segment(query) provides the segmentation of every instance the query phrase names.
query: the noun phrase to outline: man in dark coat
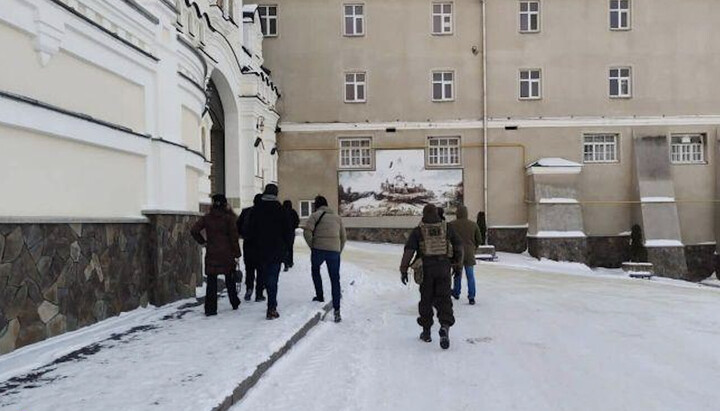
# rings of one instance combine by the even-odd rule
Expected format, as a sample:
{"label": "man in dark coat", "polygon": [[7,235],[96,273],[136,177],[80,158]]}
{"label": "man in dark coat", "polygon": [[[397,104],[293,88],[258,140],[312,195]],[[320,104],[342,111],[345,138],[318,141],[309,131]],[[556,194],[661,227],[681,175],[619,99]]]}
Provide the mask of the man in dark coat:
{"label": "man in dark coat", "polygon": [[286,258],[284,262],[284,271],[288,271],[289,268],[293,267],[294,263],[294,258],[293,249],[295,238],[295,231],[299,226],[299,217],[297,212],[293,209],[291,201],[285,200],[283,203],[283,208],[287,215],[291,230],[288,233],[288,240],[289,248],[286,254]]}
{"label": "man in dark coat", "polygon": [[[206,316],[217,315],[217,281],[218,275],[224,275],[229,299],[233,309],[236,310],[241,303],[237,295],[235,276],[236,261],[241,255],[238,235],[235,225],[235,214],[228,208],[226,196],[220,194],[212,195],[212,207],[210,211],[196,222],[191,229],[191,234],[198,243],[206,246],[205,271],[207,279],[206,294],[204,306]],[[204,229],[206,238],[201,234]]]}
{"label": "man in dark coat", "polygon": [[281,204],[277,201],[278,187],[273,184],[268,184],[265,189],[260,203],[254,207],[249,223],[248,237],[254,244],[260,276],[264,279],[267,292],[268,301],[266,318],[270,320],[278,318],[277,303],[278,278],[282,263],[289,246],[287,234],[290,230],[290,224]]}
{"label": "man in dark coat", "polygon": [[[463,262],[468,284],[468,296],[470,306],[475,304],[476,287],[474,272],[474,266],[476,265],[475,256],[476,251],[483,241],[480,229],[476,222],[468,220],[468,211],[466,206],[462,205],[457,207],[456,220],[449,224],[462,240],[463,246]],[[456,300],[459,299],[461,293],[462,271],[455,271],[453,277],[453,296]]]}
{"label": "man in dark coat", "polygon": [[402,284],[408,284],[408,270],[414,257],[421,259],[423,278],[420,287],[419,317],[417,321],[424,328],[419,338],[426,342],[431,342],[431,329],[433,322],[433,306],[437,311],[437,316],[441,327],[439,332],[440,344],[443,349],[449,348],[449,329],[455,322],[453,314],[451,296],[451,268],[462,264],[462,242],[453,229],[441,220],[434,205],[429,204],[424,207],[422,221],[411,233],[406,243],[400,267]]}
{"label": "man in dark coat", "polygon": [[254,288],[257,302],[265,301],[264,292],[264,282],[262,278],[259,274],[257,263],[256,251],[253,242],[248,237],[249,222],[252,216],[252,209],[261,202],[262,194],[257,194],[254,198],[253,205],[242,210],[236,224],[238,233],[243,239],[243,255],[246,273],[246,292],[244,298],[247,301],[251,300]]}

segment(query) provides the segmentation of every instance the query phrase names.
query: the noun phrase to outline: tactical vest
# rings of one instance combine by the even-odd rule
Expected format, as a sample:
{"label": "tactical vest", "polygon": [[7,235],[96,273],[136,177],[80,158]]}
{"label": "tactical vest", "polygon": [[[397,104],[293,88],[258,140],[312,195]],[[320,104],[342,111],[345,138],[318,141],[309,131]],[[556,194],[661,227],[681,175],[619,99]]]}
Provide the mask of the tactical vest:
{"label": "tactical vest", "polygon": [[452,246],[448,240],[447,227],[447,223],[443,221],[444,222],[430,224],[421,222],[419,226],[421,236],[420,245],[420,249],[423,256],[441,256],[452,257]]}

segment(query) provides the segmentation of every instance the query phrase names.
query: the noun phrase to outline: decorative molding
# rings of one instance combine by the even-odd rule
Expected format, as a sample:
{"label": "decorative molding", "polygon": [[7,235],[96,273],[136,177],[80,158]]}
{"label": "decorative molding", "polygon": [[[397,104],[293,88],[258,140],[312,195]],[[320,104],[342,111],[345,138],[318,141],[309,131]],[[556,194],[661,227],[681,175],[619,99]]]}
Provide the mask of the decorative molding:
{"label": "decorative molding", "polygon": [[65,34],[65,25],[61,15],[55,9],[49,8],[36,8],[34,17],[35,29],[34,48],[38,55],[39,61],[44,68],[54,55],[58,53]]}

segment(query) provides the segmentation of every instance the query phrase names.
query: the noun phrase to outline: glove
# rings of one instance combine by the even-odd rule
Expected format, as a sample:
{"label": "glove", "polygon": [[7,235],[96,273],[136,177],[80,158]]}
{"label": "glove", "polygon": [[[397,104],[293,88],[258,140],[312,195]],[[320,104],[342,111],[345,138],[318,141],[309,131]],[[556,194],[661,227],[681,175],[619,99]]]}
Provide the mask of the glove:
{"label": "glove", "polygon": [[405,272],[401,272],[401,280],[404,285],[407,285],[408,281],[408,274],[406,270]]}

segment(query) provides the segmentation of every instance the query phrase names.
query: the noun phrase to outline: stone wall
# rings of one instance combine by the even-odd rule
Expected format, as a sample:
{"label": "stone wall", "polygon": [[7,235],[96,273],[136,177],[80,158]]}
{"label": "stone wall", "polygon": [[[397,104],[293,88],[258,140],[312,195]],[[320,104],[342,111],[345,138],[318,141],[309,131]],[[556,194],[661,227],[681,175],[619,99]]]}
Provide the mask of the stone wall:
{"label": "stone wall", "polygon": [[684,251],[685,247],[647,247],[648,257],[648,261],[653,264],[655,274],[659,276],[677,279],[687,279],[688,273],[688,267]]}
{"label": "stone wall", "polygon": [[0,355],[16,348],[83,327],[150,303],[158,305],[193,296],[197,277],[200,273],[200,250],[189,238],[189,225],[194,216],[153,216],[148,220],[118,223],[0,223]]}
{"label": "stone wall", "polygon": [[357,241],[362,241],[378,243],[385,243],[404,244],[409,236],[412,229],[392,228],[346,228],[346,232],[348,240]]}
{"label": "stone wall", "polygon": [[491,228],[488,229],[488,243],[495,246],[497,252],[523,253],[528,248],[527,235],[527,228]]}
{"label": "stone wall", "polygon": [[688,273],[687,280],[692,281],[700,281],[710,276],[715,270],[715,244],[709,244],[707,245],[690,245],[685,247],[685,255],[687,263]]}
{"label": "stone wall", "polygon": [[528,237],[528,251],[531,256],[538,258],[545,258],[558,261],[566,261],[583,263],[587,263],[587,243],[586,238],[548,238]]}
{"label": "stone wall", "polygon": [[608,237],[587,237],[587,248],[588,266],[595,267],[618,268],[622,267],[622,263],[630,260],[630,236],[612,236]]}

